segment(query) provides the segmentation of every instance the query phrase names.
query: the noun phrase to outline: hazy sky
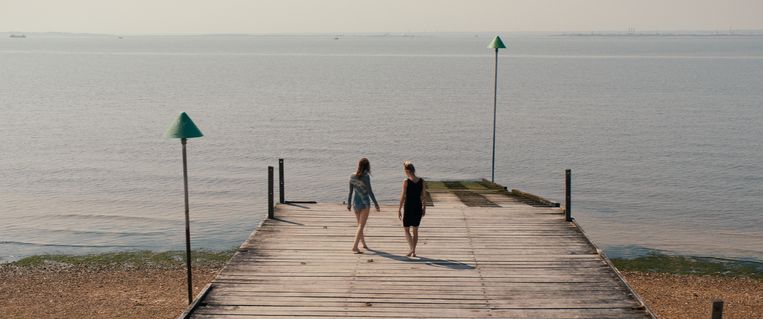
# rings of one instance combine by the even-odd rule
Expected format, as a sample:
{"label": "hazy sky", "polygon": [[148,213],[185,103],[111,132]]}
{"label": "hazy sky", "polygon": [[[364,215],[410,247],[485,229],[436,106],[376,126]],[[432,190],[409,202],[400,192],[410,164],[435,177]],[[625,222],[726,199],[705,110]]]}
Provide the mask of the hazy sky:
{"label": "hazy sky", "polygon": [[633,27],[637,30],[698,30],[763,29],[763,0],[479,0],[216,0],[0,0],[0,31],[44,32],[49,31],[128,34],[269,33],[413,32],[544,31],[618,31]]}

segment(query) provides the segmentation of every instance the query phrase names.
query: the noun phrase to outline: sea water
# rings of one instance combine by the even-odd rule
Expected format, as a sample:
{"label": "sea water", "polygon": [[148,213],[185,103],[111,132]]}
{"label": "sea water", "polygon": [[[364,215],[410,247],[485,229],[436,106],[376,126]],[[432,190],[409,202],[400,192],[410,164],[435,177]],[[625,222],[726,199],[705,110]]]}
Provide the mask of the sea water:
{"label": "sea water", "polygon": [[[453,179],[490,177],[495,52],[486,48],[492,36],[481,34],[423,34],[419,35],[201,36],[97,36],[31,35],[25,39],[0,38],[0,262],[45,253],[86,253],[129,250],[178,250],[184,247],[184,227],[181,146],[178,140],[163,138],[164,131],[181,110],[189,114],[206,136],[188,141],[192,247],[215,250],[237,247],[261,221],[267,210],[267,166],[286,159],[286,199],[341,203],[347,197],[347,181],[360,157],[370,158],[374,191],[383,202],[395,203],[399,195],[403,160],[412,160],[423,177]],[[565,168],[573,171],[573,215],[594,241],[611,255],[632,255],[655,250],[679,254],[763,260],[763,46],[763,36],[614,37],[504,34],[508,48],[498,52],[496,182],[563,202]]]}

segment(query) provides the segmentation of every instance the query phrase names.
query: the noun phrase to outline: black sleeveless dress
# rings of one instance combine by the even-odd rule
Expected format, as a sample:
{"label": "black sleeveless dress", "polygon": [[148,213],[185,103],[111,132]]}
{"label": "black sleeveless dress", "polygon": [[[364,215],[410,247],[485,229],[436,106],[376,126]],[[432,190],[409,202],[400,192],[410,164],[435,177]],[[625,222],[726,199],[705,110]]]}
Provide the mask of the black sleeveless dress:
{"label": "black sleeveless dress", "polygon": [[407,186],[406,189],[406,196],[404,206],[404,210],[403,223],[404,227],[419,227],[422,216],[422,205],[421,198],[424,182],[420,177],[418,182],[414,182],[409,179],[406,179]]}

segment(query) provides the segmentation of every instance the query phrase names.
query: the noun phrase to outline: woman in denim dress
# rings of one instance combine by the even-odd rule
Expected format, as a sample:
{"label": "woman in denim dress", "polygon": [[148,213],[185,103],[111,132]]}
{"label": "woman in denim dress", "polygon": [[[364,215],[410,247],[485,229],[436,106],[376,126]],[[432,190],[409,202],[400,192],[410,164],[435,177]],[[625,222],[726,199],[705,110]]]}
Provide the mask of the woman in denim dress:
{"label": "woman in denim dress", "polygon": [[352,251],[357,254],[362,253],[357,246],[362,243],[364,249],[368,249],[364,236],[364,229],[369,215],[371,202],[372,200],[378,213],[380,210],[379,205],[373,193],[370,178],[370,161],[366,158],[361,158],[358,164],[357,172],[350,176],[349,187],[349,192],[347,204],[348,212],[352,208],[355,213],[357,221],[357,228]]}

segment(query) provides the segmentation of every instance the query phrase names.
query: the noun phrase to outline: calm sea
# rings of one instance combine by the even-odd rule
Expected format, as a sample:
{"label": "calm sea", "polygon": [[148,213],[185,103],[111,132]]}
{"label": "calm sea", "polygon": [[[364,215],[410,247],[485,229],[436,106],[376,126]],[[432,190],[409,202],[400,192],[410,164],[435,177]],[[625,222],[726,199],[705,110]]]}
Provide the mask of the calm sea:
{"label": "calm sea", "polygon": [[[393,204],[399,193],[402,160],[413,160],[422,175],[431,178],[475,178],[490,177],[494,55],[487,47],[490,36],[432,34],[410,37],[382,36],[312,36],[98,37],[30,36],[25,39],[0,38],[0,262],[43,253],[85,253],[142,249],[180,250],[184,242],[182,170],[180,142],[162,137],[165,129],[181,110],[188,112],[206,136],[188,141],[193,247],[216,250],[236,247],[258,225],[266,211],[267,166],[285,158],[287,199],[341,202],[346,198],[347,178],[362,155],[371,159],[374,187],[378,198]],[[509,48],[499,52],[496,182],[562,201],[564,169],[573,169],[574,215],[598,245],[612,255],[633,255],[649,250],[703,256],[763,259],[763,37],[579,37],[536,35],[504,36]]]}

